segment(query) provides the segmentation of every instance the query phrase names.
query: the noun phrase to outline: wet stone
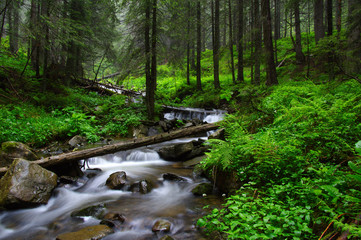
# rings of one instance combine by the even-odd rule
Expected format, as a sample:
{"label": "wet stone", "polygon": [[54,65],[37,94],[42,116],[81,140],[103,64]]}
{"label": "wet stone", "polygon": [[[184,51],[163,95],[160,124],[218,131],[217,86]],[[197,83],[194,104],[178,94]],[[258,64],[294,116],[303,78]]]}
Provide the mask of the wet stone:
{"label": "wet stone", "polygon": [[184,178],[171,173],[166,173],[164,174],[163,175],[163,179],[169,181],[183,182],[187,182],[187,179]]}
{"label": "wet stone", "polygon": [[9,168],[5,176],[0,179],[0,207],[9,208],[9,209],[31,207],[41,204],[46,204],[50,198],[53,190],[57,184],[57,175],[43,168],[38,165],[23,159],[16,159]]}
{"label": "wet stone", "polygon": [[106,186],[107,186],[111,189],[115,190],[119,190],[121,189],[125,186],[126,182],[126,173],[123,171],[119,171],[121,172],[116,172],[110,175],[108,179],[106,181]]}
{"label": "wet stone", "polygon": [[2,167],[10,165],[13,161],[14,160],[19,158],[31,161],[38,159],[38,157],[30,147],[24,144],[19,142],[9,141],[10,142],[5,142],[1,144],[0,153],[0,167]]}
{"label": "wet stone", "polygon": [[111,228],[105,225],[98,225],[96,226],[92,226],[84,228],[76,232],[65,233],[58,236],[57,236],[56,240],[99,240],[110,234],[114,232]]}
{"label": "wet stone", "polygon": [[153,188],[153,186],[150,181],[145,180],[141,180],[141,181],[135,183],[131,185],[130,190],[132,193],[138,192],[142,194],[146,194],[150,192]]}
{"label": "wet stone", "polygon": [[86,177],[90,179],[91,178],[95,177],[96,176],[100,173],[102,172],[102,170],[98,168],[93,168],[95,169],[88,169],[85,171]]}
{"label": "wet stone", "polygon": [[76,182],[78,178],[69,176],[61,176],[59,179],[59,183],[64,184],[72,184]]}
{"label": "wet stone", "polygon": [[122,223],[125,222],[126,218],[123,214],[115,213],[107,213],[104,217],[104,219],[109,220],[118,221]]}
{"label": "wet stone", "polygon": [[173,240],[175,239],[167,235],[163,237],[159,240]]}
{"label": "wet stone", "polygon": [[213,190],[213,185],[209,183],[202,183],[198,185],[192,190],[192,193],[197,196],[202,196],[204,194],[212,194]]}
{"label": "wet stone", "polygon": [[152,231],[155,232],[161,232],[159,231],[165,232],[169,232],[171,227],[171,223],[169,221],[162,219],[158,220],[154,223],[154,224],[152,228]]}
{"label": "wet stone", "polygon": [[71,217],[83,217],[87,216],[94,217],[99,219],[100,218],[104,215],[105,208],[104,204],[98,204],[100,205],[96,205],[85,208],[78,211],[73,212],[71,213]]}

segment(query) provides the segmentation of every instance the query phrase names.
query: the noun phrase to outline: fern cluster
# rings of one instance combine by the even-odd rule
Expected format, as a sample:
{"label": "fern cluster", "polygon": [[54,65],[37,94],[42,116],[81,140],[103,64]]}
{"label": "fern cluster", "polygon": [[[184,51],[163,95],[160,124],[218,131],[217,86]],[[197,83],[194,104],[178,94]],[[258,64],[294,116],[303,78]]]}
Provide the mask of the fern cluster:
{"label": "fern cluster", "polygon": [[[251,231],[244,226],[252,224],[258,234],[256,239],[277,239],[281,236],[290,236],[283,239],[313,239],[312,234],[320,234],[318,230],[326,228],[328,224],[332,223],[333,234],[348,230],[352,230],[349,236],[356,236],[361,232],[360,227],[352,224],[360,211],[359,202],[361,202],[360,181],[354,181],[344,173],[349,170],[344,163],[355,155],[354,145],[361,139],[361,89],[358,82],[350,81],[348,82],[319,85],[309,82],[293,82],[276,87],[270,95],[262,99],[257,107],[260,111],[249,116],[229,115],[222,124],[226,131],[226,141],[216,140],[209,140],[212,149],[203,163],[204,168],[211,170],[216,166],[226,171],[237,172],[239,181],[246,187],[235,196],[241,196],[251,188],[246,185],[250,182],[255,184],[251,190],[261,192],[259,199],[253,196],[241,197],[238,202],[234,201],[235,195],[228,199],[224,209],[201,220],[199,224],[211,231],[215,230],[228,233],[227,238],[232,239],[252,239],[250,235],[244,237],[245,233]],[[265,208],[269,211],[276,211],[269,206],[278,206],[281,202],[281,206],[283,212],[293,209],[287,217],[297,217],[297,211],[307,211],[309,217],[297,220],[299,228],[288,235],[277,234],[268,230],[277,228],[277,223],[265,228],[264,222],[260,225],[247,218],[242,218],[239,214],[229,213],[236,207],[247,206],[251,203],[259,206],[258,212]],[[252,212],[252,216],[256,215],[261,222],[269,213],[262,215]],[[241,229],[236,231],[231,225],[237,223]],[[290,226],[282,226],[283,231]],[[242,214],[247,210],[242,208]],[[310,229],[301,227],[307,225]],[[295,189],[293,192],[286,189]],[[216,218],[219,222],[215,223]]]}

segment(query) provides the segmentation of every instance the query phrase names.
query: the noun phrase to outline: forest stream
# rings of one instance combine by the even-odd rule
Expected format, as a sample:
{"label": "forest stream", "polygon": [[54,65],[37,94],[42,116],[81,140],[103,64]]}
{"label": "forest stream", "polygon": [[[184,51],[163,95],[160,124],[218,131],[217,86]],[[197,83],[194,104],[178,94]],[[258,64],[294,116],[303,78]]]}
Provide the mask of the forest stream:
{"label": "forest stream", "polygon": [[[117,224],[113,227],[114,233],[101,239],[107,240],[120,239],[124,240],[147,239],[160,239],[167,235],[175,239],[204,239],[195,226],[197,219],[203,215],[207,209],[202,208],[207,205],[211,208],[222,204],[222,197],[215,195],[210,195],[198,197],[194,196],[191,191],[195,186],[208,180],[194,175],[192,166],[194,161],[182,162],[171,162],[161,159],[155,150],[161,146],[181,142],[187,142],[201,138],[207,140],[207,134],[195,138],[179,139],[163,143],[94,158],[88,159],[84,172],[84,176],[74,183],[58,186],[48,204],[31,209],[1,212],[0,217],[0,239],[54,239],[63,233],[74,232],[89,226],[99,225],[100,221],[97,215],[103,215],[107,213],[118,213],[125,222]],[[109,175],[118,171],[125,171],[128,181],[135,182],[146,179],[154,188],[147,194],[134,193],[129,190],[110,190],[105,184]],[[201,121],[216,122],[224,116],[224,111],[207,111],[199,109],[174,109],[165,114],[166,119],[186,119],[198,117]],[[170,229],[166,231],[152,231],[155,223],[160,220],[170,223]],[[163,179],[163,174],[167,173],[176,174],[182,181],[168,181]],[[78,210],[94,206],[92,216],[83,216]]]}

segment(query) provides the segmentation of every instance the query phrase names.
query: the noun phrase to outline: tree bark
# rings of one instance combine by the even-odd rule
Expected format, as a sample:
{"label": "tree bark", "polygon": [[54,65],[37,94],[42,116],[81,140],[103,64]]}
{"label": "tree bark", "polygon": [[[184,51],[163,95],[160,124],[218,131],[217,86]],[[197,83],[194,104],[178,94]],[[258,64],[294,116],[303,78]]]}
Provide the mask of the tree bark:
{"label": "tree bark", "polygon": [[327,0],[327,9],[326,7],[327,13],[327,35],[330,36],[332,35],[333,31],[333,8],[332,10],[333,4],[332,0]]}
{"label": "tree bark", "polygon": [[18,51],[19,37],[19,24],[20,18],[19,13],[20,9],[20,5],[19,1],[14,1],[14,0],[10,2],[8,10],[8,14],[9,22],[8,20],[9,32],[9,37],[10,51],[14,54]]}
{"label": "tree bark", "polygon": [[187,85],[190,85],[190,43],[191,45],[190,30],[191,26],[190,25],[191,9],[191,5],[190,0],[188,0],[187,5],[187,10],[188,14],[187,21],[187,54],[186,73]]}
{"label": "tree bark", "polygon": [[276,72],[276,68],[274,60],[274,55],[272,37],[271,17],[270,6],[270,1],[268,0],[263,0],[261,1],[262,9],[263,29],[264,41],[265,48],[266,68],[266,73],[267,71],[266,80],[266,85],[268,86],[278,84],[278,82]]}
{"label": "tree bark", "polygon": [[358,0],[348,0],[348,14],[347,31],[347,35],[348,51],[346,65],[346,72],[350,75],[357,73],[361,73],[360,63],[361,55],[361,48],[360,50],[361,42],[361,27],[358,19],[361,17],[359,13],[360,6]]}
{"label": "tree bark", "polygon": [[[48,49],[50,44],[49,41],[49,30],[48,23],[47,23],[43,20],[42,24],[45,35],[45,41],[44,45],[45,45],[44,49],[43,60],[43,68],[44,76],[47,76],[48,74],[48,67],[49,55],[49,51]],[[47,17],[47,19],[50,19],[49,5],[49,1],[47,0],[43,0],[42,3],[42,15]],[[46,82],[48,81],[44,81],[44,84],[48,83]],[[44,89],[45,91],[45,86]]]}
{"label": "tree bark", "polygon": [[336,24],[337,32],[339,33],[341,32],[342,20],[342,0],[337,0],[337,4],[336,19]]}
{"label": "tree bark", "polygon": [[300,64],[306,63],[305,62],[305,56],[302,51],[301,32],[300,10],[299,5],[299,0],[296,0],[294,3],[295,24],[296,38],[295,46],[296,56],[296,61]]}
{"label": "tree bark", "polygon": [[[57,165],[62,164],[69,162],[82,160],[96,156],[100,156],[117,152],[136,148],[153,144],[155,144],[179,138],[193,135],[217,129],[219,127],[214,124],[207,124],[198,126],[182,129],[149,137],[141,138],[142,139],[131,140],[106,146],[89,149],[72,152],[50,157],[49,157],[34,161],[33,162],[45,168],[53,167]],[[5,166],[4,168],[0,168],[0,175],[4,174],[8,170]]]}
{"label": "tree bark", "polygon": [[276,42],[281,36],[280,30],[281,14],[281,1],[279,0],[274,0],[275,10],[274,30],[274,36]]}
{"label": "tree bark", "polygon": [[262,40],[261,25],[259,9],[259,2],[258,0],[254,0],[254,16],[255,26],[254,33],[255,31],[254,41],[255,47],[254,58],[255,62],[254,77],[254,81],[255,85],[260,85],[260,61],[262,44],[261,42]]}
{"label": "tree bark", "polygon": [[0,33],[0,45],[1,43],[4,31],[4,27],[7,13],[8,6],[11,1],[12,0],[6,0],[4,7],[2,10],[1,15],[0,13],[0,17],[2,14],[2,19]]}
{"label": "tree bark", "polygon": [[315,39],[316,43],[325,36],[325,32],[324,28],[323,17],[324,7],[323,0],[314,0],[314,25]]}
{"label": "tree bark", "polygon": [[244,72],[243,53],[243,9],[243,0],[238,0],[238,35],[237,39],[238,49],[238,72],[237,81],[240,82],[244,82]]}
{"label": "tree bark", "polygon": [[155,4],[148,0],[147,0],[145,4],[145,13],[146,17],[145,24],[145,50],[146,64],[145,68],[146,76],[146,102],[147,112],[148,118],[152,120],[154,117],[154,95],[153,74],[153,38],[154,32],[152,36],[152,41],[150,36],[151,22],[151,16],[152,4]]}
{"label": "tree bark", "polygon": [[197,62],[196,66],[197,80],[197,90],[202,91],[201,78],[201,51],[202,45],[201,47],[202,42],[201,37],[202,39],[201,24],[201,4],[199,0],[198,0],[197,5]]}
{"label": "tree bark", "polygon": [[38,9],[37,2],[36,0],[32,0],[31,2],[30,17],[30,28],[33,34],[34,34],[34,38],[31,39],[31,54],[32,52],[31,59],[31,63],[33,68],[36,72],[36,76],[39,77],[40,75],[40,71],[39,54],[39,50],[40,46],[38,30],[36,27],[38,24],[38,14],[39,14],[37,10]]}
{"label": "tree bark", "polygon": [[151,57],[150,38],[150,18],[151,13],[150,0],[146,0],[145,5],[145,26],[144,30],[145,50],[145,65],[146,85],[146,98],[147,110],[149,107],[148,105],[150,93],[151,75],[150,64],[151,66]]}
{"label": "tree bark", "polygon": [[228,0],[229,18],[229,46],[231,61],[231,66],[232,80],[234,84],[236,84],[235,73],[234,59],[233,44],[233,32],[232,15],[232,11],[231,0]]}
{"label": "tree bark", "polygon": [[219,89],[220,87],[219,74],[219,65],[220,45],[220,0],[215,0],[215,10],[214,29],[214,44],[213,48],[214,64],[214,85],[215,89]]}

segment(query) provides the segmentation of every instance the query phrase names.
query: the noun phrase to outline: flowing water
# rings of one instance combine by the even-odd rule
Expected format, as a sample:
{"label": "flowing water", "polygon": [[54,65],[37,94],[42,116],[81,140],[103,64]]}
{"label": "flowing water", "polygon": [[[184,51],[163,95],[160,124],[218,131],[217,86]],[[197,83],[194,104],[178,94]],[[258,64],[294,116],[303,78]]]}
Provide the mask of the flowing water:
{"label": "flowing water", "polygon": [[226,113],[226,111],[222,110],[215,109],[211,110],[206,110],[198,108],[193,108],[173,107],[166,107],[167,112],[164,114],[164,118],[168,120],[179,119],[183,119],[187,120],[198,119],[204,122],[211,123],[217,122],[223,119],[223,117]]}
{"label": "flowing water", "polygon": [[[23,210],[7,211],[0,213],[0,239],[40,239],[54,239],[60,234],[79,230],[87,226],[98,225],[101,221],[94,217],[71,217],[72,212],[91,206],[103,204],[105,212],[119,213],[124,215],[126,219],[124,223],[116,227],[115,233],[108,236],[104,240],[132,239],[160,239],[165,233],[152,233],[152,226],[159,219],[165,219],[172,223],[170,232],[166,233],[175,239],[198,239],[202,238],[195,226],[196,221],[205,211],[202,207],[206,205],[217,206],[221,205],[222,199],[216,196],[196,197],[190,192],[196,185],[208,180],[193,176],[192,169],[185,164],[166,161],[162,160],[154,149],[162,145],[180,142],[187,142],[198,138],[176,139],[170,142],[88,159],[89,169],[84,170],[86,175],[73,184],[68,184],[57,188],[48,204],[36,208]],[[105,183],[109,175],[118,171],[125,171],[130,182],[134,182],[146,179],[154,184],[154,189],[148,194],[133,193],[129,191],[111,190],[106,187]],[[162,177],[163,173],[172,173],[187,179],[181,182],[164,181]],[[87,173],[93,171],[90,169],[102,169],[95,177],[88,178]]]}

